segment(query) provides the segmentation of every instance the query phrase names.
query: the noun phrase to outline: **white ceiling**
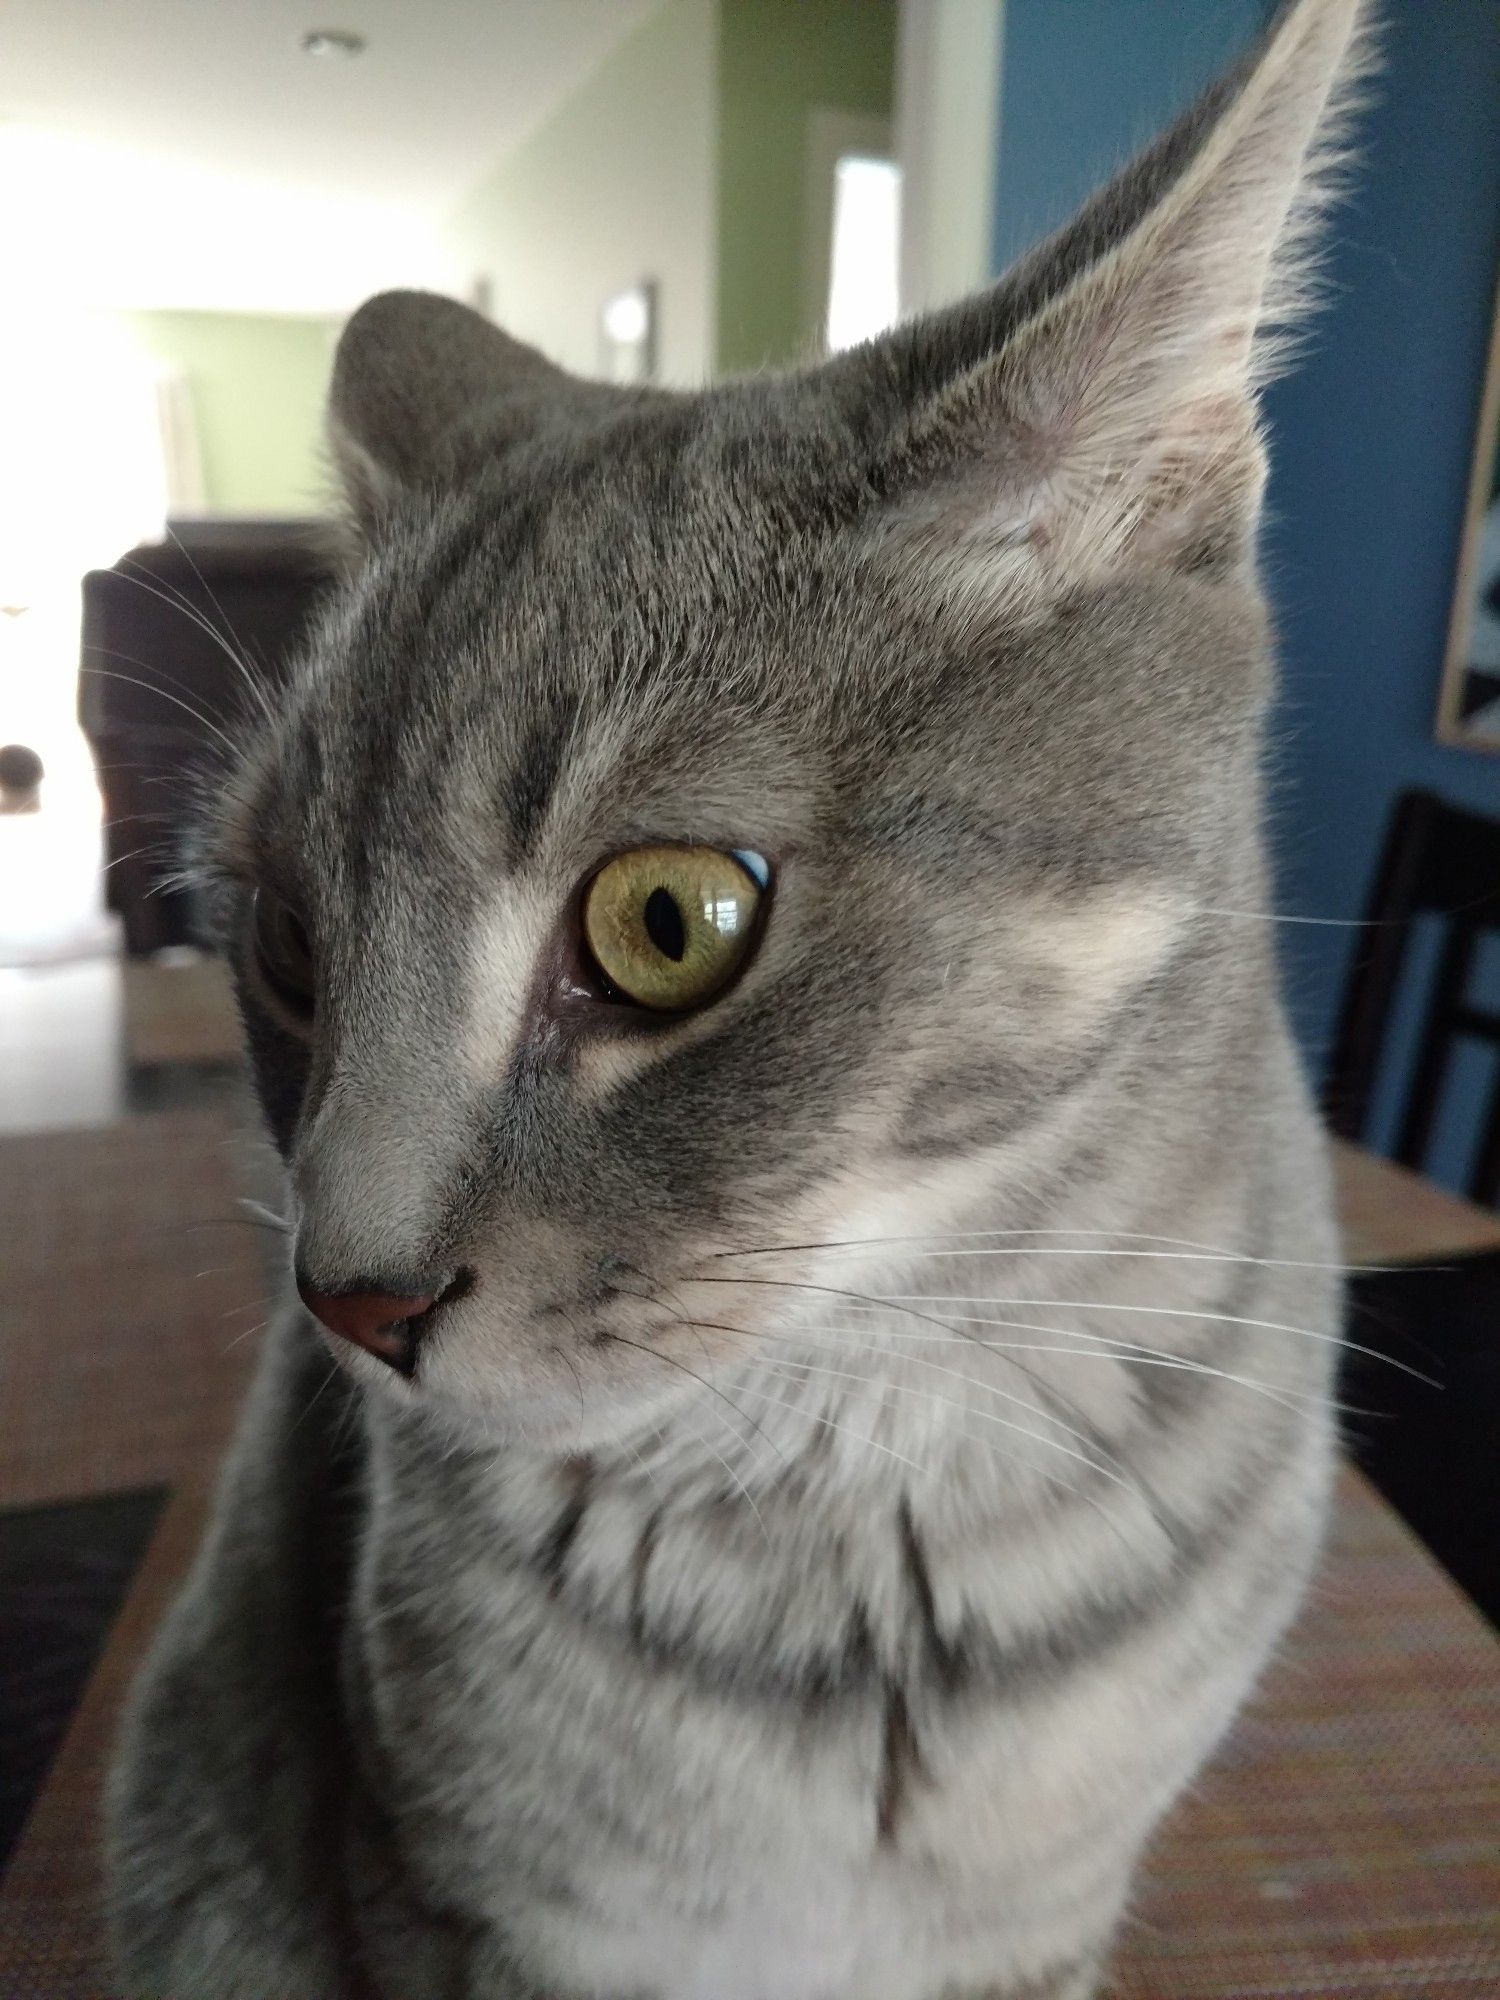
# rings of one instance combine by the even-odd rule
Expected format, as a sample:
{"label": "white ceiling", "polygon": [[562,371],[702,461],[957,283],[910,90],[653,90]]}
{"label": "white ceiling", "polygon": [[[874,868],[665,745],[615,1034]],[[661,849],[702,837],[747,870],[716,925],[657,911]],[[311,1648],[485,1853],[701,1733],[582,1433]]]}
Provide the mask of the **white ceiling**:
{"label": "white ceiling", "polygon": [[[656,0],[0,0],[0,250],[42,287],[88,303],[338,311],[380,282],[442,281],[436,225],[458,198],[525,137],[649,11]],[[348,29],[367,38],[366,51],[352,61],[303,54],[300,39],[312,28]]]}

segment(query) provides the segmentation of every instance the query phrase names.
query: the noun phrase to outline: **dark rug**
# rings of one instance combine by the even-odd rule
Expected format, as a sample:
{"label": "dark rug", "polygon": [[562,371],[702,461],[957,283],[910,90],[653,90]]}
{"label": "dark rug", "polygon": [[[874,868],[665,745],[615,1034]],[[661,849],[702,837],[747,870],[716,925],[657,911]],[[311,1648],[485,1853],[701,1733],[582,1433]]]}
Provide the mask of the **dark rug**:
{"label": "dark rug", "polygon": [[82,1691],[155,1525],[166,1491],[160,1487],[62,1504],[0,1511],[0,1868],[5,1862],[81,1697]]}

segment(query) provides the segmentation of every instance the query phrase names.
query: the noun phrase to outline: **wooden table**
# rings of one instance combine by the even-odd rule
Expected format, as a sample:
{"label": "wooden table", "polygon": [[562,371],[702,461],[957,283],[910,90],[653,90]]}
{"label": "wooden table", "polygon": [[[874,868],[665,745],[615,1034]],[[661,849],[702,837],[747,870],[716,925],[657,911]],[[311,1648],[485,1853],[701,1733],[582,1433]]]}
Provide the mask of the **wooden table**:
{"label": "wooden table", "polygon": [[[1374,1491],[1351,1470],[1342,1481],[1326,1560],[1303,1616],[1236,1732],[1155,1842],[1108,1990],[1110,2000],[1483,2000],[1500,1994],[1500,1645],[1488,1626]],[[151,1449],[190,1435],[175,1491],[0,1890],[0,2000],[105,2000],[93,1838],[101,1779],[122,1693],[200,1532],[207,1492],[205,1447],[217,1448],[241,1387],[247,1343],[227,1340],[217,1304],[189,1404],[154,1412]],[[1335,1163],[1352,1261],[1437,1260],[1463,1250],[1500,1247],[1500,1221],[1379,1160],[1339,1147]],[[100,1325],[111,1325],[110,1283],[124,1315],[140,1286],[142,1260],[179,1259],[178,1284],[162,1286],[165,1301],[186,1294],[203,1262],[202,1237],[165,1236],[146,1216],[122,1256],[120,1233],[131,1229],[128,1203],[115,1218],[98,1272]],[[92,1216],[102,1178],[141,1186],[143,1163],[119,1135],[98,1134],[93,1158],[58,1157],[57,1183]],[[190,1119],[172,1123],[170,1153],[187,1188],[223,1173],[223,1131]],[[261,1277],[242,1244],[232,1240],[214,1253],[209,1281],[255,1297]],[[38,1267],[37,1325],[55,1320],[55,1283]],[[65,1213],[54,1224],[76,1266],[80,1242]],[[62,1461],[37,1447],[38,1479]]]}
{"label": "wooden table", "polygon": [[1456,1197],[1404,1167],[1343,1142],[1335,1142],[1333,1153],[1340,1214],[1349,1263],[1426,1262],[1453,1255],[1500,1249],[1500,1214]]}

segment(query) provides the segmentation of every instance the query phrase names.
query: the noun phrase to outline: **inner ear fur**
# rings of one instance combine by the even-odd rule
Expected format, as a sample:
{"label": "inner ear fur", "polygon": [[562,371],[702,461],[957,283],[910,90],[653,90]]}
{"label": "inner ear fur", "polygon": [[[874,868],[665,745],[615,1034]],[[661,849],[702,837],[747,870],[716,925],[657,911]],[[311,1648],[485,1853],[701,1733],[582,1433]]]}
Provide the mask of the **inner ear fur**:
{"label": "inner ear fur", "polygon": [[[997,333],[980,351],[985,300],[878,342],[864,365],[924,386],[893,433],[873,483],[886,502],[876,530],[950,569],[965,590],[1016,597],[1065,589],[1131,559],[1195,567],[1242,558],[1252,547],[1265,474],[1256,395],[1285,348],[1285,331],[1307,307],[1314,227],[1331,194],[1355,87],[1370,65],[1366,0],[1297,0],[1238,74],[1215,87],[1176,128],[988,297]],[[955,361],[945,380],[923,352]]]}

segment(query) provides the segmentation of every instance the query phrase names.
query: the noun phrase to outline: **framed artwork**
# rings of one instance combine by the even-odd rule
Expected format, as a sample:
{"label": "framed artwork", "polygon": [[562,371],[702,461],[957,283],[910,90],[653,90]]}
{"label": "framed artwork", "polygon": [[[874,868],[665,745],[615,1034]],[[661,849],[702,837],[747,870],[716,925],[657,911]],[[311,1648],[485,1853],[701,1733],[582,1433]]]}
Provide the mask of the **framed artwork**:
{"label": "framed artwork", "polygon": [[1479,422],[1437,718],[1437,738],[1446,744],[1500,753],[1500,301],[1498,297]]}

